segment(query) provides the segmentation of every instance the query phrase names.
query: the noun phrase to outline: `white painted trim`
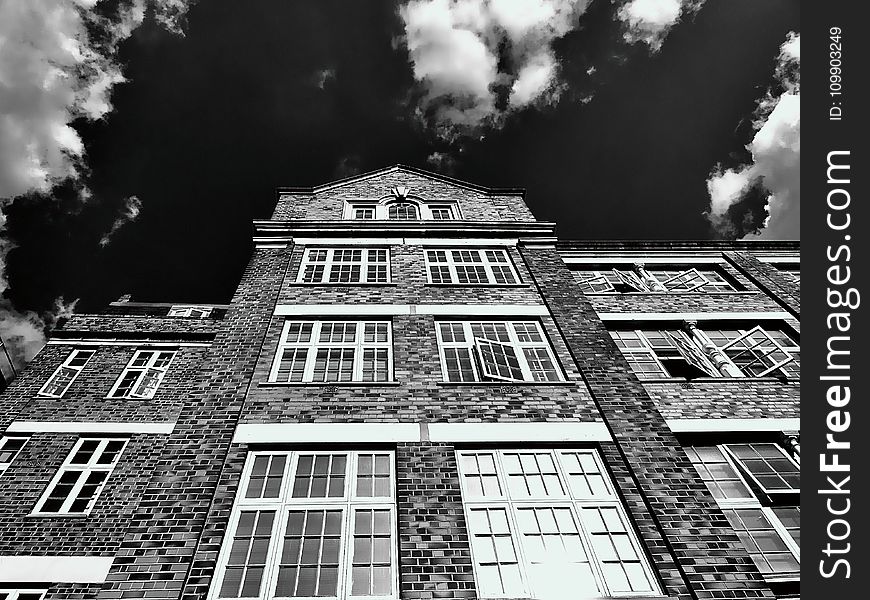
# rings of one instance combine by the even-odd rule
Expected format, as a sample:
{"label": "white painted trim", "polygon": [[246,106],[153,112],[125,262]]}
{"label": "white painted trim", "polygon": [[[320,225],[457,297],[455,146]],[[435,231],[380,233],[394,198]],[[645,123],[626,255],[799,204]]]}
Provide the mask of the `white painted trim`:
{"label": "white painted trim", "polygon": [[289,305],[284,304],[275,306],[274,316],[328,316],[341,315],[365,316],[428,315],[483,316],[497,317],[502,316],[549,316],[549,310],[543,305],[512,305],[472,304],[456,305],[452,304],[414,305],[392,304],[310,304],[306,305],[300,304]]}
{"label": "white painted trim", "polygon": [[161,434],[170,434],[174,430],[175,422],[108,422],[86,421],[13,421],[6,430],[7,433],[73,433],[94,434],[98,433]]}
{"label": "white painted trim", "polygon": [[88,338],[59,338],[46,341],[48,345],[98,346],[130,346],[154,348],[203,347],[210,347],[212,344],[205,342],[151,342],[147,340],[130,341],[108,340]]}
{"label": "white painted trim", "polygon": [[585,442],[612,441],[611,434],[603,422],[559,422],[436,423],[289,423],[241,424],[237,426],[232,443],[254,444],[259,443],[386,443],[431,441],[436,442],[527,442]]}
{"label": "white painted trim", "polygon": [[421,438],[419,423],[270,423],[268,424],[241,424],[236,427],[233,443],[293,443],[338,442],[358,443],[375,442],[419,442]]}
{"label": "white painted trim", "polygon": [[673,433],[729,432],[792,431],[800,431],[800,418],[749,418],[745,419],[733,418],[703,418],[701,419],[666,419],[666,423]]}
{"label": "white painted trim", "polygon": [[609,431],[604,422],[500,422],[498,423],[428,423],[429,439],[434,442],[518,442],[582,442],[613,441]]}
{"label": "white painted trim", "polygon": [[467,246],[483,247],[490,246],[515,246],[518,242],[518,238],[416,238],[394,237],[294,237],[293,242],[297,245],[322,247],[329,246],[384,246],[401,245],[424,246],[442,246],[446,247]]}
{"label": "white painted trim", "polygon": [[692,313],[676,312],[664,313],[642,312],[603,312],[597,313],[602,321],[671,321],[680,320],[703,321],[734,320],[760,321],[769,320],[792,320],[793,316],[789,313],[782,311],[757,311],[755,312],[714,312]]}
{"label": "white painted trim", "polygon": [[794,255],[782,256],[774,254],[770,254],[766,255],[762,254],[754,254],[755,258],[761,262],[768,263],[799,264],[800,264],[800,255]]}
{"label": "white painted trim", "polygon": [[284,243],[267,243],[264,242],[255,244],[255,249],[283,249],[287,248],[288,244]]}
{"label": "white painted trim", "polygon": [[0,556],[0,582],[29,583],[103,583],[106,579],[115,557],[79,556],[38,556],[16,555],[14,556]]}
{"label": "white painted trim", "polygon": [[677,254],[661,255],[650,253],[639,253],[635,255],[615,254],[603,250],[599,254],[579,256],[562,255],[562,260],[567,264],[626,264],[631,265],[638,262],[646,264],[710,264],[714,265],[727,263],[720,251],[709,255],[699,254]]}

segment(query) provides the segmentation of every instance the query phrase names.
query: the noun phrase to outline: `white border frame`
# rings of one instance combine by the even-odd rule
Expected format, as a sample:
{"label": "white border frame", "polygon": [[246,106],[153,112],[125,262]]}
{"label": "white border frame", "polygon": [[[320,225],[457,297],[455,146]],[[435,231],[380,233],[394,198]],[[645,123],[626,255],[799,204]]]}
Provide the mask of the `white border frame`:
{"label": "white border frame", "polygon": [[[450,285],[467,287],[482,286],[505,286],[522,285],[526,283],[521,279],[507,247],[493,248],[482,248],[428,247],[423,250],[427,283],[431,285]],[[472,282],[464,283],[460,282],[456,268],[458,264],[465,265],[482,266],[485,271],[487,280],[483,282]],[[493,265],[499,266],[506,265],[515,281],[508,283],[497,282],[493,271]],[[450,281],[444,282],[434,282],[432,278],[431,266],[447,266],[450,276]],[[460,252],[470,252],[477,255],[477,260],[472,262],[456,262],[451,253],[455,251]],[[503,262],[491,262],[485,252],[494,252],[501,253],[506,260]],[[429,252],[444,252],[447,259],[443,262],[430,260]]]}
{"label": "white border frame", "polygon": [[[124,369],[119,375],[109,392],[106,398],[117,399],[122,399],[145,400],[152,399],[156,394],[178,353],[177,346],[173,346],[164,348],[152,348],[139,346],[136,350]],[[150,395],[134,395],[132,391],[136,390],[141,383],[145,375],[149,370],[154,370],[159,372],[157,382]],[[116,392],[128,371],[135,370],[139,370],[139,374],[128,395],[116,395]],[[141,367],[132,367],[132,365],[140,353],[153,352],[155,355],[148,359],[145,366]],[[151,366],[159,355],[159,353],[170,352],[171,356],[165,366],[161,368]]]}
{"label": "white border frame", "polygon": [[[383,285],[392,283],[392,271],[391,267],[392,255],[390,246],[359,246],[343,247],[339,245],[333,246],[315,245],[305,247],[302,259],[298,271],[295,283],[307,285],[333,285],[340,286],[363,285]],[[370,262],[368,256],[369,250],[382,250],[386,252],[386,259],[385,263],[386,269],[386,281],[368,281],[368,266],[383,264],[379,262]],[[339,264],[360,264],[360,279],[356,281],[329,281],[333,267]],[[338,262],[334,259],[336,250],[356,250],[361,251],[361,259],[359,263],[351,263],[346,261]],[[309,282],[304,281],[306,267],[313,264],[324,264],[324,270],[321,280]],[[316,251],[327,251],[327,258],[323,263],[309,261],[311,253]]]}
{"label": "white border frame", "polygon": [[[38,396],[49,398],[61,398],[68,390],[72,384],[77,378],[91,359],[96,355],[98,349],[73,348],[69,354],[46,381],[37,393]],[[46,389],[63,368],[68,368],[76,371],[75,373],[61,392],[57,394],[46,393]],[[72,367],[68,365],[79,352],[90,352],[90,355],[80,367]]]}

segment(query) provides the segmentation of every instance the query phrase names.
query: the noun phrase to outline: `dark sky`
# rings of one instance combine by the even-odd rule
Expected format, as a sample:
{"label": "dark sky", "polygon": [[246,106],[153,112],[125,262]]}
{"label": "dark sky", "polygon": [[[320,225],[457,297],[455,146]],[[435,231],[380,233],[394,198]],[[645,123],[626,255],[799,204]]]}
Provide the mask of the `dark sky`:
{"label": "dark sky", "polygon": [[[141,301],[228,302],[250,252],[251,219],[269,218],[278,185],[311,185],[397,163],[435,169],[427,160],[435,151],[450,157],[442,166],[453,176],[487,186],[526,187],[528,203],[539,219],[556,221],[562,238],[710,238],[714,234],[702,213],[709,202],[705,183],[713,166],[745,161],[753,110],[772,80],[776,56],[789,31],[799,31],[799,2],[784,0],[708,0],[696,16],[672,29],[659,53],[623,43],[609,3],[595,1],[576,29],[554,44],[566,89],[555,106],[510,113],[501,128],[448,144],[413,118],[418,93],[402,38],[403,28],[395,4],[374,1],[206,0],[189,11],[185,38],[173,35],[148,19],[119,49],[127,82],[117,86],[112,96],[114,111],[101,122],[75,122],[85,142],[93,200],[70,213],[69,190],[57,188],[52,196],[23,197],[7,208],[9,237],[18,245],[8,256],[9,296],[19,309],[46,311],[57,296],[80,299],[77,312],[95,311],[126,292]],[[131,194],[143,204],[140,216],[117,231],[106,248],[98,244]]]}

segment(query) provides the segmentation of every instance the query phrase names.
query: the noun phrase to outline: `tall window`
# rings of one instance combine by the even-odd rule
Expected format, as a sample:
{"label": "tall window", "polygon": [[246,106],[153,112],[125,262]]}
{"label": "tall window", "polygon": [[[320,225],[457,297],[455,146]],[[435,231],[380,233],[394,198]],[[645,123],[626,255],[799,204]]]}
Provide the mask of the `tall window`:
{"label": "tall window", "polygon": [[298,282],[309,283],[387,283],[389,279],[389,250],[385,248],[377,249],[355,248],[310,248],[305,250],[298,278]]}
{"label": "tall window", "polygon": [[169,366],[176,351],[149,350],[137,350],[132,359],[119,378],[108,396],[115,398],[125,398],[148,399],[153,397]]}
{"label": "tall window", "polygon": [[772,578],[797,578],[800,570],[800,535],[799,531],[800,509],[800,468],[778,445],[770,443],[749,443],[686,447],[686,452],[762,574]]}
{"label": "tall window", "polygon": [[629,265],[610,268],[588,269],[573,271],[574,276],[583,291],[587,293],[628,293],[632,292],[711,293],[738,290],[734,282],[727,278],[720,269],[713,266],[703,266],[699,268],[662,267],[658,268],[652,265],[645,268],[646,277],[642,277]]}
{"label": "tall window", "polygon": [[96,351],[92,349],[74,349],[64,361],[55,371],[39,392],[40,396],[61,397],[66,391]]}
{"label": "tall window", "polygon": [[592,450],[480,450],[458,452],[464,505],[471,541],[478,591],[482,597],[539,598],[565,598],[566,589],[576,598],[659,594],[651,569],[643,555],[637,538],[596,451]]}
{"label": "tall window", "polygon": [[126,440],[117,438],[80,438],[73,449],[33,510],[33,514],[47,515],[52,514],[85,515],[92,509],[100,493],[117,463],[120,455],[126,444]]}
{"label": "tall window", "polygon": [[391,325],[390,321],[295,321],[289,320],[285,323],[272,371],[270,381],[278,382],[377,382],[390,380],[392,371]]}
{"label": "tall window", "polygon": [[230,524],[230,533],[220,555],[216,580],[210,598],[306,598],[317,597],[343,599],[366,597],[397,598],[396,512],[393,453],[384,451],[350,452],[289,452],[253,452],[249,454]]}
{"label": "tall window", "polygon": [[773,376],[799,378],[799,345],[783,330],[757,326],[753,328],[716,329],[705,327],[700,331],[698,339],[677,328],[663,329],[611,330],[611,335],[640,379],[649,379],[676,377],[719,377],[724,376],[713,364],[705,347],[713,346],[745,377]]}
{"label": "tall window", "polygon": [[389,219],[396,220],[417,220],[420,218],[418,208],[416,204],[408,202],[395,202],[388,205],[387,210]]}
{"label": "tall window", "polygon": [[506,250],[502,249],[482,250],[469,250],[461,249],[451,250],[426,250],[425,254],[430,283],[475,284],[517,284],[518,279]]}
{"label": "tall window", "polygon": [[561,381],[562,376],[552,351],[539,323],[535,321],[506,321],[496,322],[442,321],[437,323],[437,333],[443,372],[446,381],[454,382],[477,381]]}
{"label": "tall window", "polygon": [[0,474],[7,469],[17,456],[25,445],[29,438],[25,436],[4,436],[0,437]]}

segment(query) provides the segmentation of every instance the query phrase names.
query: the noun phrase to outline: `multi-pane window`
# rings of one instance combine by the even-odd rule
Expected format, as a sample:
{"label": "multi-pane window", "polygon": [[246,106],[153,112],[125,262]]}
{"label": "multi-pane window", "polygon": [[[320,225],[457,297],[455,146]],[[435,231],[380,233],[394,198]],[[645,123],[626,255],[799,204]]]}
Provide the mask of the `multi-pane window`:
{"label": "multi-pane window", "polygon": [[170,308],[167,316],[172,317],[198,318],[200,319],[209,317],[212,312],[212,307],[193,306],[175,305]]}
{"label": "multi-pane window", "polygon": [[81,371],[90,358],[94,355],[96,351],[92,349],[75,349],[70,354],[57,369],[43,386],[39,392],[40,396],[61,397]]}
{"label": "multi-pane window", "polygon": [[746,377],[777,376],[799,378],[799,345],[783,329],[763,328],[759,326],[749,329],[715,329],[706,327],[698,331],[698,339],[677,328],[665,329],[612,330],[610,334],[640,379],[649,379],[675,377],[724,376],[717,368],[709,354],[711,346],[717,348],[719,353]]}
{"label": "multi-pane window", "polygon": [[373,205],[355,205],[352,209],[352,215],[353,219],[360,220],[371,220],[375,219],[376,211],[376,207]]}
{"label": "multi-pane window", "polygon": [[169,366],[176,352],[172,350],[137,350],[132,359],[119,378],[108,397],[125,398],[148,399],[153,397]]}
{"label": "multi-pane window", "polygon": [[119,438],[80,438],[41,498],[34,507],[33,514],[61,514],[84,515],[92,509],[117,462],[127,440]]}
{"label": "multi-pane window", "polygon": [[338,452],[252,452],[248,457],[230,525],[230,534],[221,554],[216,582],[210,598],[355,598],[360,597],[397,598],[396,518],[393,452],[372,450],[363,452],[342,451]]}
{"label": "multi-pane window", "polygon": [[0,588],[0,600],[41,600],[45,596],[46,590],[44,589],[32,589],[28,588],[18,589],[14,589]]}
{"label": "multi-pane window", "polygon": [[797,578],[800,569],[799,498],[799,467],[778,445],[770,443],[737,443],[732,444],[686,447],[687,454],[762,574],[774,578]]}
{"label": "multi-pane window", "polygon": [[416,204],[408,202],[395,202],[388,205],[387,210],[388,218],[392,220],[416,220],[420,218],[418,206]]}
{"label": "multi-pane window", "polygon": [[453,207],[450,205],[430,205],[428,208],[433,220],[451,220],[456,218]]}
{"label": "multi-pane window", "polygon": [[494,322],[440,321],[436,327],[443,371],[445,380],[452,382],[485,381],[562,381],[562,376],[550,346],[538,321],[498,321]]}
{"label": "multi-pane window", "polygon": [[25,436],[4,436],[0,437],[0,474],[7,469],[12,462],[20,452],[29,438]]}
{"label": "multi-pane window", "polygon": [[736,285],[717,268],[709,266],[698,268],[667,267],[657,268],[651,265],[644,270],[647,276],[643,277],[627,265],[610,269],[588,269],[573,271],[574,277],[583,292],[590,293],[670,292],[675,293],[697,292],[702,293],[713,293],[738,289]]}
{"label": "multi-pane window", "polygon": [[389,250],[385,248],[307,248],[299,272],[298,281],[304,283],[387,283],[389,279]]}
{"label": "multi-pane window", "polygon": [[660,593],[636,535],[595,450],[478,450],[458,452],[464,507],[470,535],[478,591],[481,597],[540,598],[564,598],[566,589],[577,598],[648,595]]}
{"label": "multi-pane window", "polygon": [[475,284],[514,284],[519,282],[506,250],[502,249],[480,250],[456,249],[445,249],[441,250],[425,250],[425,255],[430,283]]}
{"label": "multi-pane window", "polygon": [[390,321],[305,321],[287,320],[285,324],[269,381],[282,382],[371,382],[390,381],[392,372],[391,325]]}

